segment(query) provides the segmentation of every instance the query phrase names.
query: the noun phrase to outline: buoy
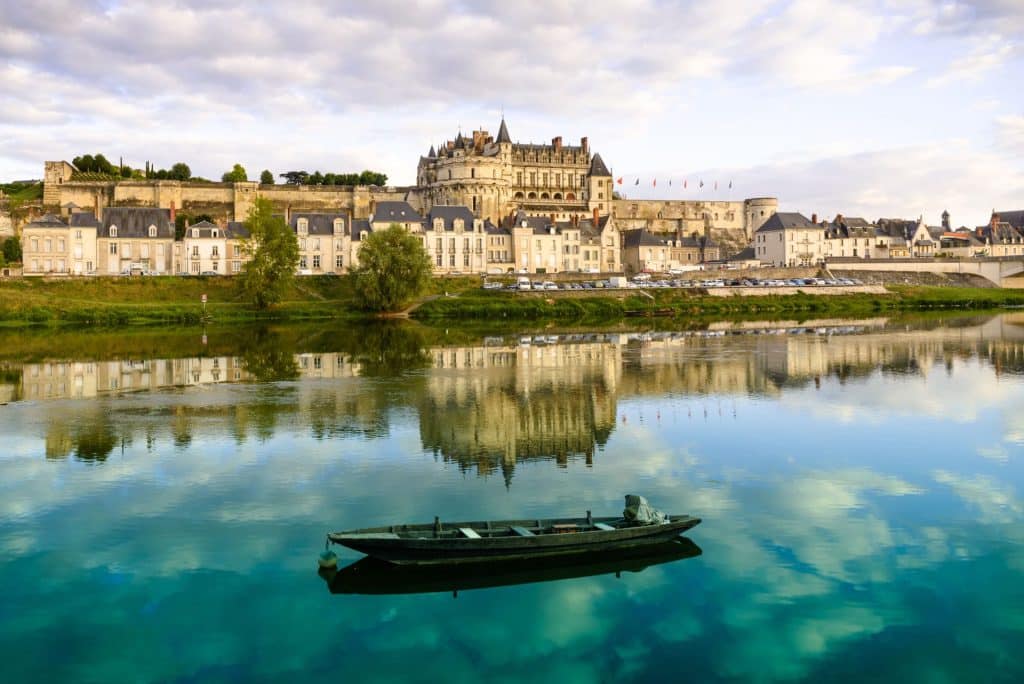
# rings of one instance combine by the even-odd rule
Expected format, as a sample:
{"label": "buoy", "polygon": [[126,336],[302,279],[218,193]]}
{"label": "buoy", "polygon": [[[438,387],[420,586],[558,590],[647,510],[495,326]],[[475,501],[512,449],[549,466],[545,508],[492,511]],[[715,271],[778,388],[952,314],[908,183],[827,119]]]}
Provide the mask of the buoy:
{"label": "buoy", "polygon": [[326,568],[328,569],[337,567],[338,559],[337,555],[332,550],[324,550],[319,556],[318,562],[320,568]]}

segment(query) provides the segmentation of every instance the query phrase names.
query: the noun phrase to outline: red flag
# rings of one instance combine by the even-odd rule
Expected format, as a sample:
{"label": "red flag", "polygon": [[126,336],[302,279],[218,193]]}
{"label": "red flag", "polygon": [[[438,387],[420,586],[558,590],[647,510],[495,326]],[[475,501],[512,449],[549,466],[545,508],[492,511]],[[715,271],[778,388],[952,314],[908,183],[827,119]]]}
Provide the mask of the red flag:
{"label": "red flag", "polygon": [[617,179],[617,183],[620,185],[624,184],[623,183],[623,179],[624,178],[620,177]]}
{"label": "red flag", "polygon": [[656,178],[655,178],[652,183],[652,186],[655,187],[656,187],[656,182],[657,184]]}

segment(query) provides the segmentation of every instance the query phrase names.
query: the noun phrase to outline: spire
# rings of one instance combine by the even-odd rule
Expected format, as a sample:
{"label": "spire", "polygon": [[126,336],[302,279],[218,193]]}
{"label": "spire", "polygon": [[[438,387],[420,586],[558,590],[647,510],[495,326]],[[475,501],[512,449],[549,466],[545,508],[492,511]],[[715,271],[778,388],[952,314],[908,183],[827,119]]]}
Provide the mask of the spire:
{"label": "spire", "polygon": [[432,158],[436,157],[435,149],[433,145],[431,145],[431,146],[428,153],[428,158]]}
{"label": "spire", "polygon": [[599,154],[595,153],[592,159],[589,174],[590,176],[609,177],[612,175],[607,168]]}
{"label": "spire", "polygon": [[502,117],[500,126],[498,134],[496,141],[498,143],[512,143],[504,118]]}

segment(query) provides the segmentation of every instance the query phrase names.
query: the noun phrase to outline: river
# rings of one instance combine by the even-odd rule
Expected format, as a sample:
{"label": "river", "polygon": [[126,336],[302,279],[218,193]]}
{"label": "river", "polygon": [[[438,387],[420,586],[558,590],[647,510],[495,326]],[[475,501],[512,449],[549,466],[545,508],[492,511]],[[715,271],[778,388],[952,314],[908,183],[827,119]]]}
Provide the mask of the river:
{"label": "river", "polygon": [[[325,677],[355,681],[537,682],[782,680],[1021,681],[1024,671],[1024,315],[720,324],[697,330],[542,330],[481,334],[407,326],[86,333],[0,332],[0,584],[0,655],[5,681],[275,681]],[[403,522],[619,514],[627,493],[641,493],[660,509],[703,517],[678,556],[550,572],[515,585],[496,577],[456,592],[380,576],[385,593],[367,594],[316,572],[326,531]],[[340,548],[342,566],[360,557]]]}

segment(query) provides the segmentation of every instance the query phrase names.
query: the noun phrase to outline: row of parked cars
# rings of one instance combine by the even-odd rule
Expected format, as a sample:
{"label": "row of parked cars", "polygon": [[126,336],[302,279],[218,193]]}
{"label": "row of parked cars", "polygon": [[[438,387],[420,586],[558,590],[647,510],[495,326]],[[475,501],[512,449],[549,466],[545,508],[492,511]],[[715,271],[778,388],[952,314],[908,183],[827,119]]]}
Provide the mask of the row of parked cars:
{"label": "row of parked cars", "polygon": [[550,281],[532,280],[522,276],[515,283],[507,284],[491,281],[485,282],[483,288],[489,290],[543,291],[548,290],[583,290],[625,288],[707,288],[730,287],[785,287],[848,286],[863,285],[861,280],[849,278],[807,278],[773,279],[743,278],[693,280],[671,279],[652,279],[644,273],[630,280],[621,277],[604,280],[557,283]]}

